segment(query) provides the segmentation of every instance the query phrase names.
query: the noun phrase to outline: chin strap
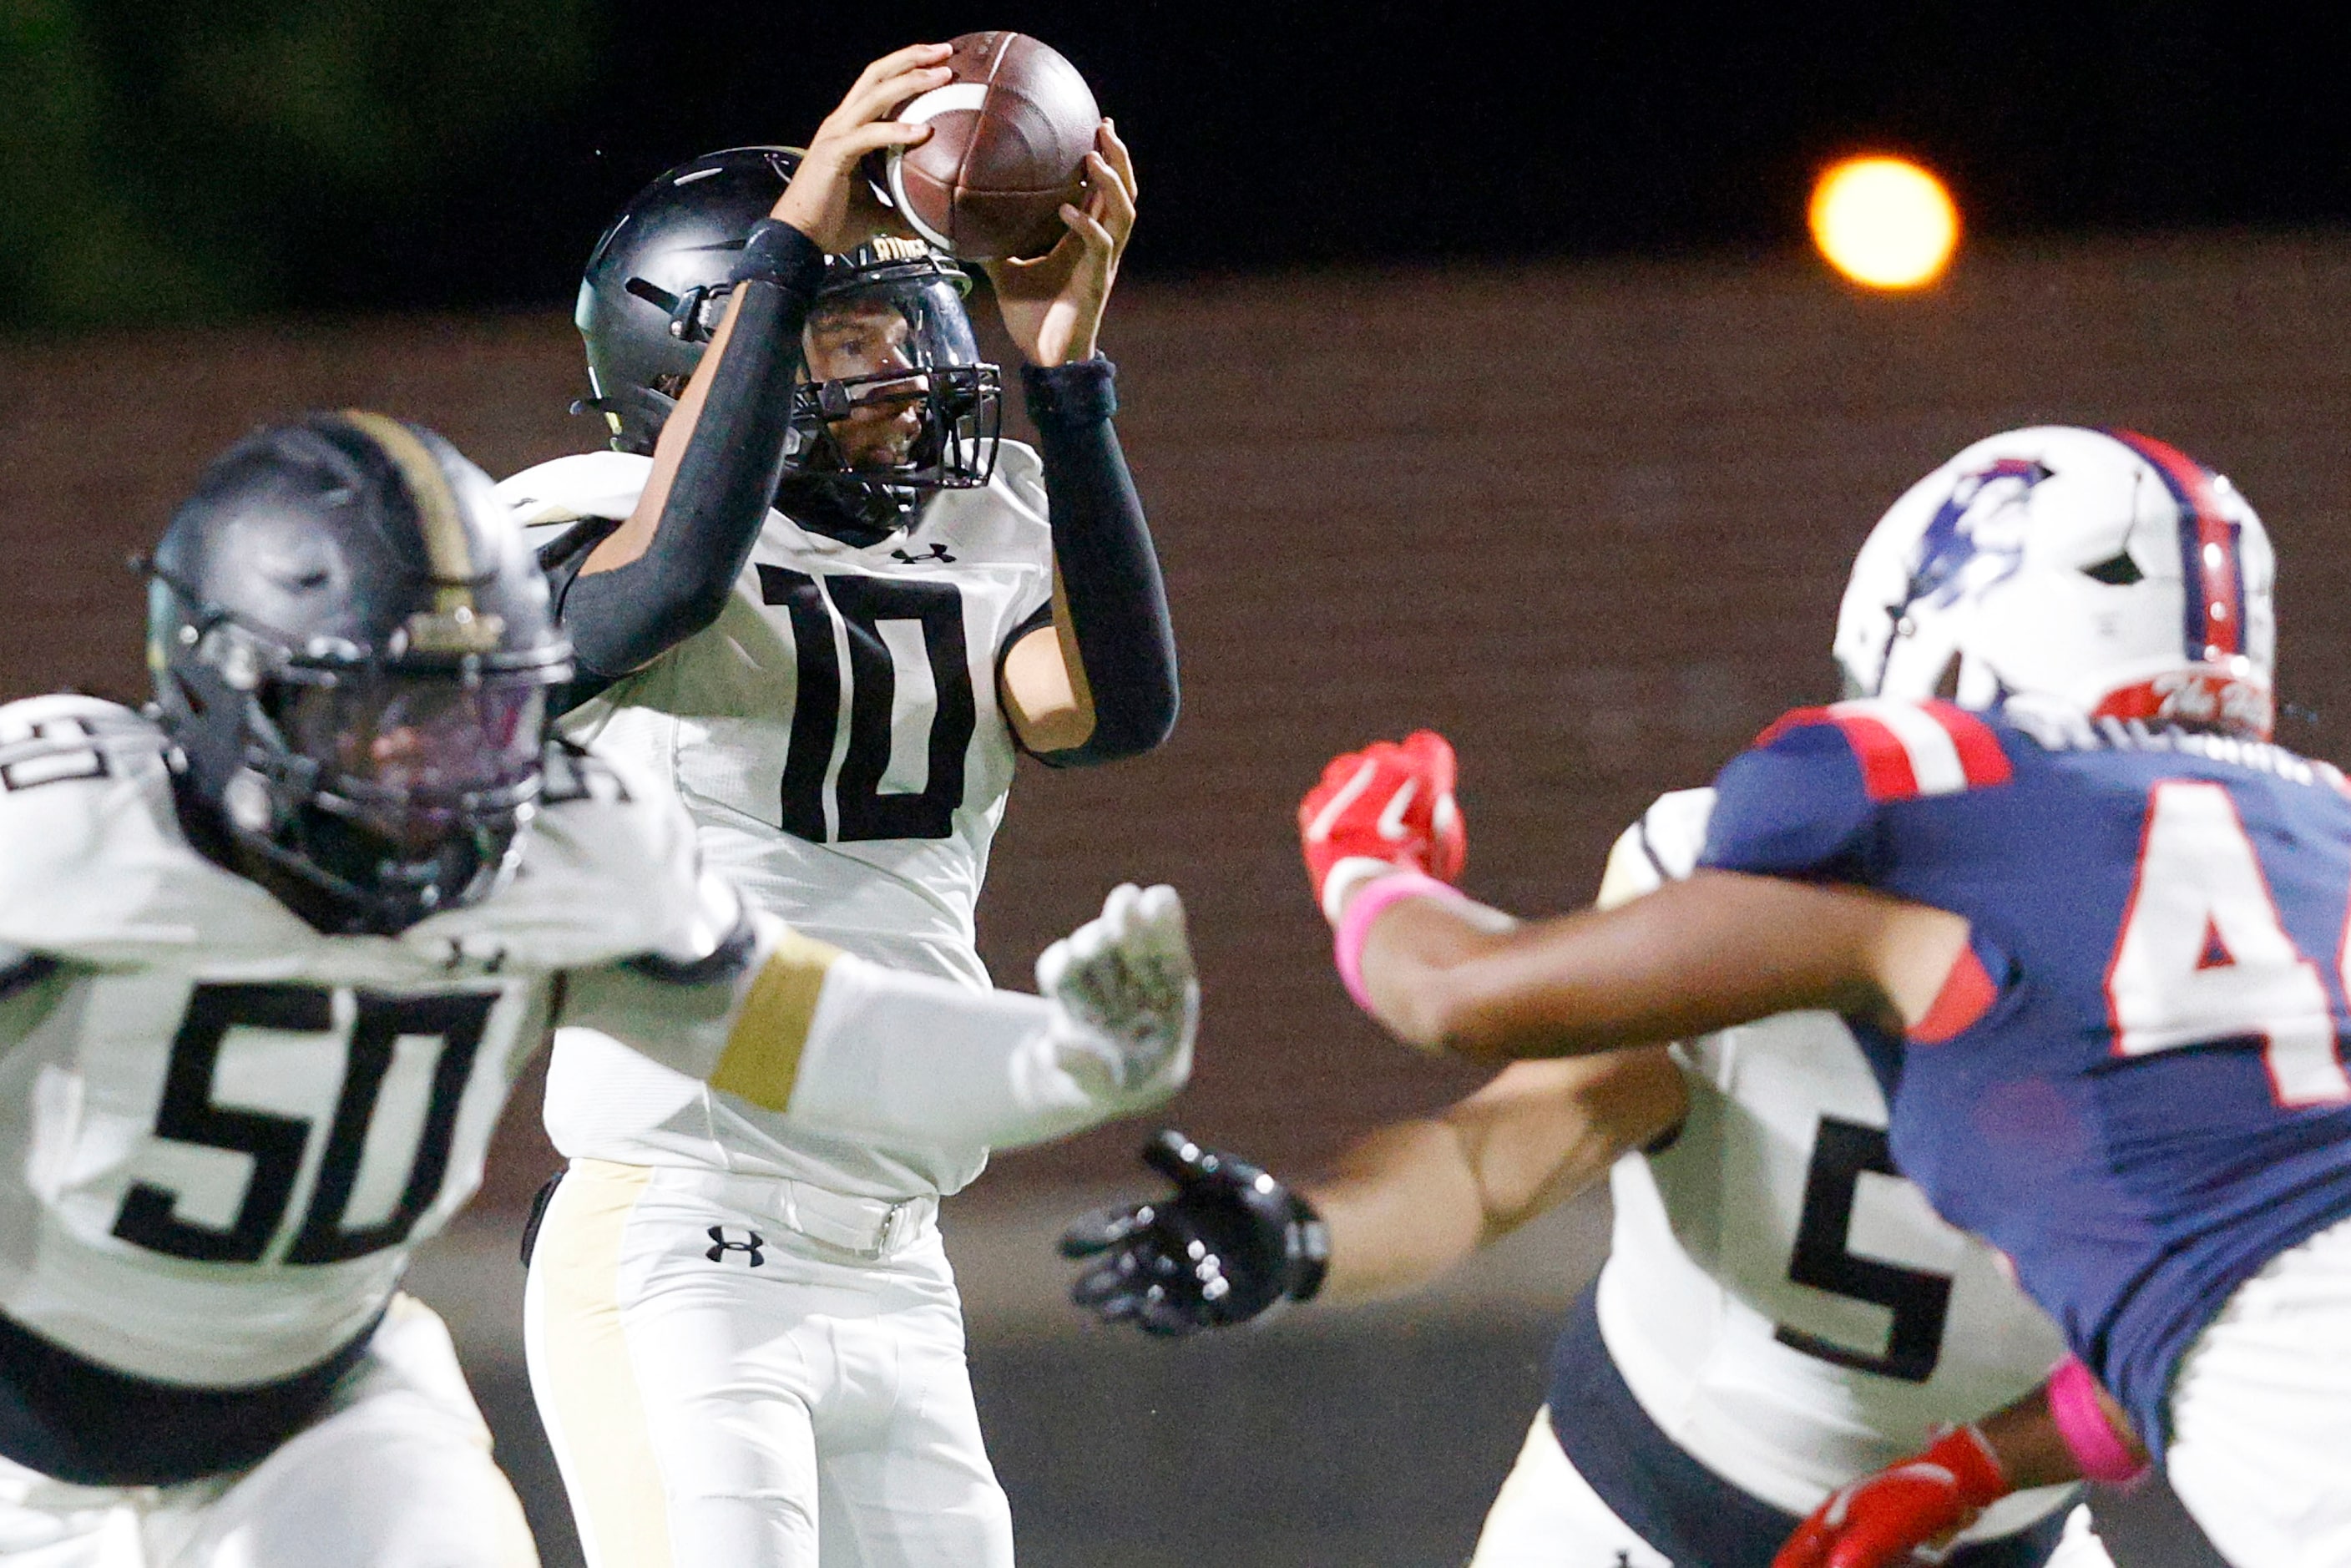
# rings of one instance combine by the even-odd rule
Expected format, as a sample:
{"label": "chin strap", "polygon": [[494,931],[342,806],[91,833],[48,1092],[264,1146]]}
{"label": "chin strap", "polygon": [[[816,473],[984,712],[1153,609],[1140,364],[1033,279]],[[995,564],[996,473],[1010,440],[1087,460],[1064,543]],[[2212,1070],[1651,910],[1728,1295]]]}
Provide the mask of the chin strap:
{"label": "chin strap", "polygon": [[817,474],[787,474],[775,488],[775,507],[800,527],[860,549],[881,542],[906,527],[923,498],[917,492],[903,487],[830,480]]}

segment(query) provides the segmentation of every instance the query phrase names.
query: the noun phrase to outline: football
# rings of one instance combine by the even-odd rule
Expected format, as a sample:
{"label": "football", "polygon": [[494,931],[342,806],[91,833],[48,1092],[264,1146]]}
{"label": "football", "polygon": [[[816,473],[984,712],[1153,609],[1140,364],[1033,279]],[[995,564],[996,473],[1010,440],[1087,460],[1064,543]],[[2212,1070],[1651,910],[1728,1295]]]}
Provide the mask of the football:
{"label": "football", "polygon": [[953,81],[911,99],[895,118],[933,126],[933,136],[916,147],[890,150],[884,181],[891,202],[919,235],[963,259],[978,261],[1034,256],[1050,249],[1068,229],[1059,215],[1061,204],[1083,199],[1083,158],[1093,147],[1101,113],[1087,82],[1066,58],[1032,37],[1007,30],[970,33],[951,40]]}

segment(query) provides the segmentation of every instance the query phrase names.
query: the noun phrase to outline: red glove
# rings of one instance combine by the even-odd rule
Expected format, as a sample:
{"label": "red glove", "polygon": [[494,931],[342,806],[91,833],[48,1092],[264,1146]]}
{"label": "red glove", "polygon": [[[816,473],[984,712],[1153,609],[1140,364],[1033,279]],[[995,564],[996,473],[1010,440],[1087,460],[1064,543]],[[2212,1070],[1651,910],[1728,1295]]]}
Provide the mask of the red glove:
{"label": "red glove", "polygon": [[2012,1490],[2000,1462],[1976,1427],[1967,1426],[1949,1430],[1921,1453],[1841,1488],[1799,1526],[1774,1558],[1772,1568],[1876,1568],[1935,1559],[1913,1555],[1915,1549],[1939,1541],[1973,1521],[1984,1508]]}
{"label": "red glove", "polygon": [[1466,861],[1466,831],[1455,800],[1456,757],[1448,742],[1433,731],[1422,730],[1399,744],[1383,742],[1335,758],[1301,803],[1298,815],[1304,857],[1316,900],[1334,925],[1348,892],[1367,879],[1396,870],[1415,870],[1447,882],[1458,877]]}

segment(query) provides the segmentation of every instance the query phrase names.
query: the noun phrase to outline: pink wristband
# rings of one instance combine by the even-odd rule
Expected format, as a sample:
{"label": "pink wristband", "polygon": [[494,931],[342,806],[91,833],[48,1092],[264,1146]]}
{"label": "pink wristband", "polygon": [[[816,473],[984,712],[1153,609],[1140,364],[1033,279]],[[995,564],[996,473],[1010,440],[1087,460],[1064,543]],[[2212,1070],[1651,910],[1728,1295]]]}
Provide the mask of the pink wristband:
{"label": "pink wristband", "polygon": [[2048,1406],[2056,1427],[2085,1479],[2108,1485],[2129,1486],[2147,1474],[2148,1464],[2135,1458],[2100,1404],[2094,1377],[2079,1358],[2068,1358],[2053,1372],[2047,1385]]}
{"label": "pink wristband", "polygon": [[1349,902],[1335,932],[1334,962],[1349,996],[1367,1013],[1373,1011],[1361,972],[1362,952],[1372,923],[1392,904],[1404,898],[1436,897],[1454,902],[1466,902],[1464,895],[1449,884],[1418,872],[1402,871],[1367,883]]}

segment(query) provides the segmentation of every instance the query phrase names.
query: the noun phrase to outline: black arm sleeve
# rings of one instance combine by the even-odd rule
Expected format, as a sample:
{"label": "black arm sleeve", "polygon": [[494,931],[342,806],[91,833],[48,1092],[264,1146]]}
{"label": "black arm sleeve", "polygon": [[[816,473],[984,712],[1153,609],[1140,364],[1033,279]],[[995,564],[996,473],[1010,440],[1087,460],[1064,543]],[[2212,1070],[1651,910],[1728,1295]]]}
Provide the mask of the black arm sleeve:
{"label": "black arm sleeve", "polygon": [[1051,767],[1086,766],[1142,754],[1160,745],[1174,728],[1179,704],[1176,652],[1162,575],[1140,501],[1111,421],[1116,411],[1113,366],[1100,357],[1061,367],[1022,369],[1028,408],[1039,432],[1044,480],[1061,589],[1096,717],[1092,735],[1078,747],[1038,755]]}
{"label": "black arm sleeve", "polygon": [[557,612],[571,635],[581,675],[608,681],[638,668],[717,620],[760,532],[780,470],[803,324],[822,274],[823,257],[814,244],[789,225],[770,220],[755,226],[738,270],[735,322],[645,555],[610,572],[575,572],[561,587]]}

